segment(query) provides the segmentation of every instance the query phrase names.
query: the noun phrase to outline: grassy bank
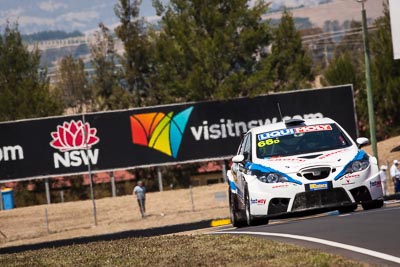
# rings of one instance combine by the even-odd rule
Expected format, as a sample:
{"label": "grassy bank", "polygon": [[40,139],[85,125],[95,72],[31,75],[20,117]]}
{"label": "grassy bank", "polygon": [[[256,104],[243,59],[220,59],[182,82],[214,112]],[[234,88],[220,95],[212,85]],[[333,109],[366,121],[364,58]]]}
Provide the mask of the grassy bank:
{"label": "grassy bank", "polygon": [[[208,186],[201,186],[191,189],[182,189],[148,193],[146,198],[146,219],[142,219],[136,199],[131,195],[96,200],[97,218],[97,226],[94,226],[92,203],[90,200],[19,208],[0,212],[0,247],[15,246],[63,239],[106,234],[125,231],[167,226],[195,222],[204,220],[229,217],[229,213],[227,193],[227,184],[217,184]],[[224,193],[224,199],[218,198],[214,195]]]}
{"label": "grassy bank", "polygon": [[171,236],[160,236],[156,237],[127,239],[109,242],[95,242],[83,245],[78,245],[33,251],[28,251],[21,253],[0,255],[1,266],[107,266],[239,266],[336,266],[372,266],[367,264],[351,261],[342,257],[300,247],[255,237],[243,236],[215,235],[175,235]]}

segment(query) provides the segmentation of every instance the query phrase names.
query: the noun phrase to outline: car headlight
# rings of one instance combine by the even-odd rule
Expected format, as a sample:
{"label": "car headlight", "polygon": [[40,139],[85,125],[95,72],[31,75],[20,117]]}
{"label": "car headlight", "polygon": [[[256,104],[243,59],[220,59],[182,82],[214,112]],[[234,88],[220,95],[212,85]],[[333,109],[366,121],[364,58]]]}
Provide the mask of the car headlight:
{"label": "car headlight", "polygon": [[280,183],[287,182],[288,180],[287,178],[277,173],[266,173],[258,171],[253,171],[252,174],[256,176],[256,178],[262,182],[267,183]]}
{"label": "car headlight", "polygon": [[368,158],[362,158],[364,159],[354,161],[351,163],[349,165],[346,169],[346,174],[348,173],[359,172],[368,168],[370,164]]}

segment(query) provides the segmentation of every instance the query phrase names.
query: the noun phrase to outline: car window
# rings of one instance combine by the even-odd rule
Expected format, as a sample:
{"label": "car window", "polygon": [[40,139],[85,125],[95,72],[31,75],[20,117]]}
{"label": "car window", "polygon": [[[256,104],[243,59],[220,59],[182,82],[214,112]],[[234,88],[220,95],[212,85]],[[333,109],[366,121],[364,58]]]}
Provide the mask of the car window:
{"label": "car window", "polygon": [[239,146],[237,153],[237,155],[239,155],[243,154],[244,145],[245,139],[245,137],[243,137]]}
{"label": "car window", "polygon": [[251,134],[248,134],[245,138],[244,148],[243,155],[245,156],[245,160],[251,160]]}
{"label": "car window", "polygon": [[265,158],[277,156],[284,156],[300,154],[317,152],[342,148],[351,146],[351,142],[336,124],[322,124],[318,125],[301,126],[287,129],[276,130],[276,131],[262,133],[257,135],[256,149],[257,149],[257,158]]}
{"label": "car window", "polygon": [[239,148],[238,153],[238,154],[243,155],[244,155],[245,159],[246,160],[250,160],[250,158],[251,152],[250,154],[251,148],[251,143],[250,134],[248,134],[244,136]]}

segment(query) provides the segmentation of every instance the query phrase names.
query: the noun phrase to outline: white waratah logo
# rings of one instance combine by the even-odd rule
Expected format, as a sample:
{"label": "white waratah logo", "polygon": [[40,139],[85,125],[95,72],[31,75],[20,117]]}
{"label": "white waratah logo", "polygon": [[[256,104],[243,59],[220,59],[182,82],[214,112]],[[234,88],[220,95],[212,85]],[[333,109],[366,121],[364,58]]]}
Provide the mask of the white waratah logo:
{"label": "white waratah logo", "polygon": [[57,126],[57,131],[50,133],[53,139],[50,143],[51,146],[63,152],[72,150],[81,149],[88,149],[99,142],[99,138],[96,136],[97,130],[94,128],[90,128],[90,124],[88,122],[84,123],[81,121],[76,122],[71,119],[70,123],[64,122],[62,126]]}
{"label": "white waratah logo", "polygon": [[99,143],[100,139],[96,136],[97,130],[96,128],[91,128],[88,122],[84,123],[81,121],[76,121],[72,120],[69,122],[64,122],[62,126],[58,125],[56,132],[52,132],[50,136],[54,139],[50,143],[51,147],[58,149],[61,153],[53,153],[54,165],[55,169],[62,167],[78,167],[82,165],[93,165],[97,164],[99,155],[99,149],[91,149],[93,145]]}

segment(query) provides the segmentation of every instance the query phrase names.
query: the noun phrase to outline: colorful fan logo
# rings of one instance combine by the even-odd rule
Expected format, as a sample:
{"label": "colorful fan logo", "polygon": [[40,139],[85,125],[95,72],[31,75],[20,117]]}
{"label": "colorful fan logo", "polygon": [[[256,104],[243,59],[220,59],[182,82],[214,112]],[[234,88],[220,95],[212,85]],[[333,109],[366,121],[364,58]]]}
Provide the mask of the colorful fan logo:
{"label": "colorful fan logo", "polygon": [[174,115],[172,111],[167,114],[160,112],[137,114],[130,116],[132,136],[132,143],[149,147],[168,155],[176,158],[179,150],[184,132],[189,118],[194,107],[190,107]]}

